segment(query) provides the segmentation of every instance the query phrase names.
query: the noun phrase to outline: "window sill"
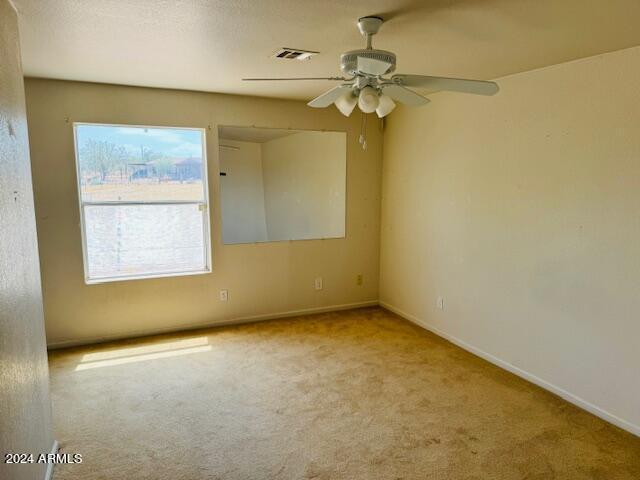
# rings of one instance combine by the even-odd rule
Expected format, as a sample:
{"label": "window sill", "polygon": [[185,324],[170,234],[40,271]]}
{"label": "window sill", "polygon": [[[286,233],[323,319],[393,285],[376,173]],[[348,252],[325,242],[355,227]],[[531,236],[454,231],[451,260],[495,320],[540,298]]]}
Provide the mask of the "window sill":
{"label": "window sill", "polygon": [[160,273],[137,275],[108,277],[100,278],[85,278],[85,284],[88,285],[126,281],[137,280],[154,279],[171,277],[188,276],[208,274],[212,272],[212,268],[208,268],[201,270],[181,272]]}

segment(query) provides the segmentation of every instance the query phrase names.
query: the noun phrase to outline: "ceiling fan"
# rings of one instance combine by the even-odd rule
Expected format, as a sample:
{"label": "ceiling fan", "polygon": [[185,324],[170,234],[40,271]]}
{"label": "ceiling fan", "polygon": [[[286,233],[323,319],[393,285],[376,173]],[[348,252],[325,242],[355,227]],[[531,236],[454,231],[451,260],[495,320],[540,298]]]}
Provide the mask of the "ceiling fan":
{"label": "ceiling fan", "polygon": [[378,31],[383,22],[383,18],[372,16],[359,18],[357,25],[362,35],[366,37],[366,48],[346,52],[341,55],[341,70],[350,77],[272,78],[247,78],[243,81],[319,80],[325,80],[346,82],[322,94],[308,103],[310,107],[323,108],[334,103],[342,115],[349,116],[357,104],[362,112],[367,113],[375,112],[381,118],[389,114],[395,107],[394,100],[412,106],[420,106],[428,103],[429,99],[405,87],[420,87],[432,90],[444,90],[483,95],[494,95],[499,89],[496,82],[407,74],[396,74],[388,78],[382,77],[395,71],[396,57],[394,53],[372,48],[372,38]]}

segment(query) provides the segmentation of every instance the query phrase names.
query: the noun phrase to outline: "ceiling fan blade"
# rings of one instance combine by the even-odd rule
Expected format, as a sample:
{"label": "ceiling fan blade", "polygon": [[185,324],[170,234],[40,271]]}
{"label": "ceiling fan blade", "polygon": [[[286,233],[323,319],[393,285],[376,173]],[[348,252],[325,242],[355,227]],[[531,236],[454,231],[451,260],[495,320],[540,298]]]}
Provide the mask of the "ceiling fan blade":
{"label": "ceiling fan blade", "polygon": [[312,100],[306,105],[316,108],[323,108],[328,106],[334,103],[343,93],[352,88],[352,85],[342,85],[335,87]]}
{"label": "ceiling fan blade", "polygon": [[375,59],[363,57],[358,57],[357,62],[357,68],[359,72],[365,73],[371,75],[381,75],[385,74],[392,65],[390,63]]}
{"label": "ceiling fan blade", "polygon": [[452,78],[405,74],[397,74],[392,76],[391,80],[395,83],[405,86],[414,87],[426,88],[433,91],[443,90],[482,95],[494,95],[500,90],[496,82]]}
{"label": "ceiling fan blade", "polygon": [[304,77],[300,78],[243,78],[242,81],[280,81],[301,80],[319,80],[342,81],[346,81],[349,79],[342,77]]}
{"label": "ceiling fan blade", "polygon": [[429,100],[421,95],[400,85],[390,84],[382,85],[383,93],[393,99],[405,104],[412,106],[420,106],[429,103]]}

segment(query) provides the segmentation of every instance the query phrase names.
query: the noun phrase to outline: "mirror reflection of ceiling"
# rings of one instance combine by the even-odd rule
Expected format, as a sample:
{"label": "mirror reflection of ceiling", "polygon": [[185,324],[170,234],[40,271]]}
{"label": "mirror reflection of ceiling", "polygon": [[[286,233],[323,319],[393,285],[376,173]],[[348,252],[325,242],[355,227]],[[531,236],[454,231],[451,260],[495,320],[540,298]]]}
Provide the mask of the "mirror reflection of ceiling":
{"label": "mirror reflection of ceiling", "polygon": [[[387,20],[374,40],[374,47],[395,52],[398,58],[398,72],[483,79],[490,79],[624,48],[640,45],[640,0],[295,0],[200,0],[159,2],[155,0],[13,0],[19,12],[24,72],[28,76],[310,100],[327,89],[331,82],[240,82],[242,77],[339,76],[339,55],[348,50],[363,48],[364,42],[356,27],[358,17],[378,14]],[[281,46],[319,51],[319,55],[307,61],[277,60],[269,57]]]}
{"label": "mirror reflection of ceiling", "polygon": [[229,244],[338,238],[344,238],[346,214],[346,132],[267,129],[263,128],[218,126],[220,144],[219,167],[222,174],[220,181],[220,198],[223,244]]}
{"label": "mirror reflection of ceiling", "polygon": [[253,127],[219,126],[219,139],[258,143],[263,143],[271,140],[288,136],[299,132],[296,130],[263,128]]}

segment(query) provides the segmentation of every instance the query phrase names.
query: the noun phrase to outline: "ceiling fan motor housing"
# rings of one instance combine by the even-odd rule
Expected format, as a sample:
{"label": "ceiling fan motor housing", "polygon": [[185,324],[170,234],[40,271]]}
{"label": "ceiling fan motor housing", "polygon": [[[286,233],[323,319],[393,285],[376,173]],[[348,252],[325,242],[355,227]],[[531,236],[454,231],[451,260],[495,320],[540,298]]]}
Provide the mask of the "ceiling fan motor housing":
{"label": "ceiling fan motor housing", "polygon": [[357,62],[358,64],[358,57],[363,57],[382,61],[391,64],[387,71],[383,74],[388,74],[394,71],[396,66],[396,57],[394,53],[388,51],[372,49],[364,49],[360,50],[355,50],[344,53],[341,56],[341,69],[346,75],[358,75]]}

